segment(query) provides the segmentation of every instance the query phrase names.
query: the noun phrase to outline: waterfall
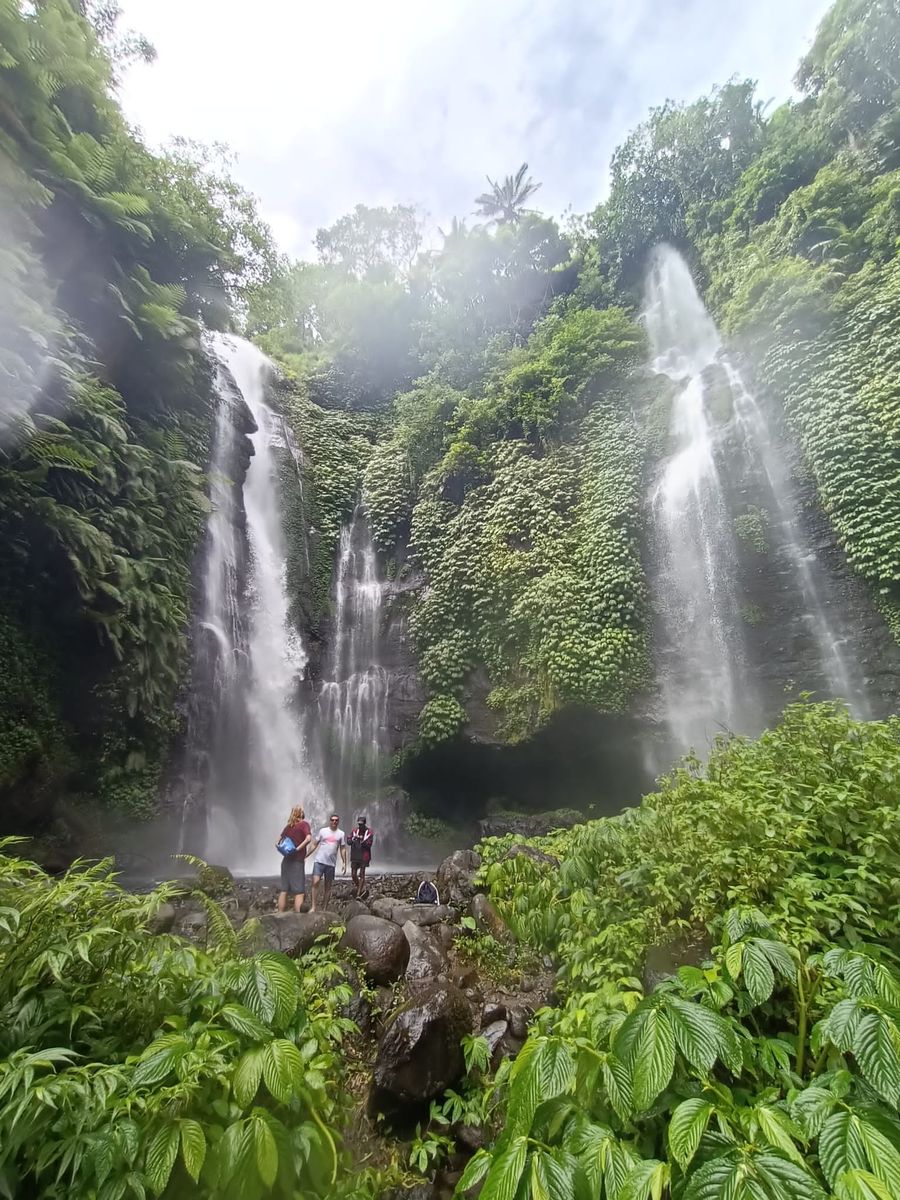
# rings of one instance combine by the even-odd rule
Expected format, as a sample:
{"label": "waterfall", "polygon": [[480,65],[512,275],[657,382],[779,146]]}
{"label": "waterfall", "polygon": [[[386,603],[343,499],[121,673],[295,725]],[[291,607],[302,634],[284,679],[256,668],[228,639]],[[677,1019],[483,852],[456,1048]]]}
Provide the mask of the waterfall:
{"label": "waterfall", "polygon": [[379,577],[377,557],[364,512],[360,506],[341,531],[336,574],[333,643],[318,696],[323,759],[342,819],[349,822],[359,815],[366,815],[377,837],[375,860],[382,866],[387,858],[396,860],[398,844],[403,840],[397,804],[383,794],[383,781],[389,773],[389,747],[386,725],[389,674],[382,662],[382,630],[385,584]]}
{"label": "waterfall", "polygon": [[[223,366],[219,373],[220,404],[217,419],[201,627],[212,634],[217,650],[213,703],[218,733],[212,740],[205,798],[206,822],[205,856],[247,873],[273,874],[277,860],[273,845],[292,804],[322,809],[323,785],[310,763],[297,696],[308,664],[305,648],[289,617],[285,548],[278,474],[280,458],[295,451],[281,417],[266,404],[265,383],[272,364],[257,348],[242,339],[215,335],[209,341]],[[234,409],[243,400],[256,427],[250,435],[253,455],[241,490],[227,475],[234,461],[234,439],[239,436]]]}
{"label": "waterfall", "polygon": [[674,447],[652,495],[656,568],[655,598],[660,629],[661,691],[665,718],[677,747],[704,747],[716,732],[755,725],[759,705],[746,669],[737,584],[737,545],[715,451],[715,432],[708,412],[704,372],[715,362],[721,346],[718,333],[698,294],[684,260],[668,247],[659,247],[654,254],[647,285],[644,318],[652,354],[651,369],[671,380],[674,387],[671,430]]}
{"label": "waterfall", "polygon": [[[805,541],[787,460],[764,411],[731,358],[724,352],[720,335],[700,297],[685,261],[672,247],[660,246],[653,253],[647,281],[643,316],[651,349],[651,369],[669,380],[672,390],[671,449],[652,488],[654,589],[662,714],[678,751],[693,747],[702,754],[717,731],[757,732],[774,715],[760,687],[760,663],[751,661],[742,557],[734,522],[746,506],[739,505],[739,481],[748,480],[751,491],[762,498],[770,546],[767,584],[789,598],[791,612],[800,616],[799,632],[783,631],[782,636],[793,641],[791,661],[803,662],[803,677],[790,683],[848,700],[859,714],[866,712],[863,685],[851,665],[852,656],[820,563]],[[731,413],[727,420],[712,415],[715,387],[724,377]]]}

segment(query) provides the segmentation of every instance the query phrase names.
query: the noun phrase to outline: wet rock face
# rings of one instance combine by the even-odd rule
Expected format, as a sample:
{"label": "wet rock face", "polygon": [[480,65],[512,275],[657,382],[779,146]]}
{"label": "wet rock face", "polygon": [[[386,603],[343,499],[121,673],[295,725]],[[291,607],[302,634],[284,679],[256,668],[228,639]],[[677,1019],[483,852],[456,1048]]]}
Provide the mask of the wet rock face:
{"label": "wet rock face", "polygon": [[410,954],[405,974],[408,980],[419,980],[438,976],[446,972],[448,968],[447,955],[441,944],[431,931],[409,921],[402,925],[402,931],[409,944]]}
{"label": "wet rock face", "polygon": [[436,873],[435,882],[441,898],[457,908],[463,908],[475,893],[474,877],[481,864],[480,856],[474,850],[457,850],[446,858],[440,865]]}
{"label": "wet rock face", "polygon": [[426,1104],[460,1079],[465,1069],[460,1039],[471,1031],[472,1023],[469,1007],[463,994],[452,984],[435,980],[415,989],[413,999],[396,1013],[387,1028],[379,1048],[374,1073],[372,1105],[376,1112]]}
{"label": "wet rock face", "polygon": [[509,939],[513,936],[505,923],[487,896],[479,893],[472,898],[468,911],[480,929],[491,934],[499,940]]}
{"label": "wet rock face", "polygon": [[338,917],[329,912],[305,913],[286,912],[265,914],[260,919],[260,924],[269,947],[297,957],[310,949],[318,938],[328,933],[330,929],[340,923]]}
{"label": "wet rock face", "polygon": [[389,684],[387,692],[386,723],[392,749],[400,749],[416,737],[418,729],[418,718],[426,699],[425,688],[419,672],[409,628],[409,614],[424,581],[421,575],[409,569],[408,565],[401,568],[400,576],[386,584],[383,598],[384,619],[380,649],[382,665],[389,674]]}
{"label": "wet rock face", "polygon": [[375,984],[387,985],[397,980],[403,975],[410,957],[410,945],[400,927],[395,923],[376,916],[361,915],[351,918],[339,945],[342,950],[353,950],[361,957],[366,975]]}

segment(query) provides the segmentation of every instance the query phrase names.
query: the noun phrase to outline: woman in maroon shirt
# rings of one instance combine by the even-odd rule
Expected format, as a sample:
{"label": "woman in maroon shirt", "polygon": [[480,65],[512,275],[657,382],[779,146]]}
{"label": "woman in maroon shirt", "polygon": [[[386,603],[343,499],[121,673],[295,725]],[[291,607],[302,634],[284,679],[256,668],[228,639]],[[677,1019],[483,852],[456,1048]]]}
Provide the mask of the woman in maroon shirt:
{"label": "woman in maroon shirt", "polygon": [[285,912],[289,892],[294,894],[294,912],[300,912],[305,899],[305,867],[306,849],[311,839],[311,830],[301,806],[295,806],[291,811],[288,821],[279,838],[290,837],[297,848],[289,854],[282,856],[281,867],[281,881],[282,889],[278,897],[277,906],[279,912]]}

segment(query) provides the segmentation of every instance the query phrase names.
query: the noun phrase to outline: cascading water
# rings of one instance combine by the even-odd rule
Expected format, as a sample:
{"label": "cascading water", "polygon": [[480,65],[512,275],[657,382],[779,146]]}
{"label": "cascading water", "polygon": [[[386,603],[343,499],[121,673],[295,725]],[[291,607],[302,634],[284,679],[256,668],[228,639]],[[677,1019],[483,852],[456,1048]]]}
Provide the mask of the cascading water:
{"label": "cascading water", "polygon": [[716,359],[721,345],[717,332],[697,293],[686,265],[675,251],[661,246],[654,254],[647,285],[644,318],[653,357],[651,368],[671,380],[674,387],[671,433],[675,449],[665,464],[653,495],[656,570],[655,597],[660,629],[660,684],[665,718],[677,747],[704,747],[715,733],[754,724],[758,707],[745,667],[744,646],[740,631],[740,598],[737,591],[737,555],[733,526],[716,460],[714,431],[707,408],[704,372]]}
{"label": "cascading water", "polygon": [[379,579],[376,553],[362,508],[358,508],[351,522],[342,528],[336,576],[333,647],[319,692],[319,711],[323,758],[327,766],[332,793],[339,807],[355,806],[341,815],[348,821],[364,813],[377,836],[376,857],[380,865],[397,857],[398,844],[402,839],[399,810],[394,802],[383,795],[382,780],[386,777],[390,748],[385,737],[389,674],[380,661],[385,583]]}
{"label": "cascading water", "polygon": [[[218,649],[214,703],[217,711],[233,714],[227,723],[217,717],[219,732],[212,747],[206,789],[206,856],[248,873],[273,873],[275,839],[292,804],[321,808],[324,788],[307,755],[298,695],[308,659],[300,637],[290,620],[278,471],[278,454],[293,452],[282,420],[265,402],[265,381],[272,364],[257,348],[241,339],[213,334],[210,344],[226,370],[220,372],[220,405],[214,451],[212,497],[201,626],[212,632]],[[242,398],[256,425],[250,436],[253,452],[241,492],[226,476],[234,455],[233,439],[238,436],[233,408]],[[246,573],[242,584],[239,566],[245,537]],[[237,384],[238,397],[229,385],[228,375]]]}
{"label": "cascading water", "polygon": [[[788,657],[802,666],[803,677],[791,681],[797,686],[847,700],[860,716],[867,712],[863,684],[851,664],[848,642],[819,561],[805,543],[787,461],[759,403],[724,350],[718,330],[701,300],[686,263],[673,247],[661,246],[654,251],[647,282],[644,318],[652,353],[651,369],[671,380],[673,389],[671,435],[674,444],[653,491],[655,582],[660,689],[664,718],[677,749],[706,749],[713,735],[725,729],[753,733],[772,717],[759,685],[761,663],[749,661],[746,613],[750,607],[741,585],[741,555],[734,522],[739,514],[734,477],[747,478],[764,503],[770,547],[768,568],[773,589],[777,579],[792,612],[800,615],[799,632],[785,635],[796,643]],[[715,420],[711,412],[717,381],[724,377],[732,414],[728,420]],[[726,461],[736,445],[741,462]]]}

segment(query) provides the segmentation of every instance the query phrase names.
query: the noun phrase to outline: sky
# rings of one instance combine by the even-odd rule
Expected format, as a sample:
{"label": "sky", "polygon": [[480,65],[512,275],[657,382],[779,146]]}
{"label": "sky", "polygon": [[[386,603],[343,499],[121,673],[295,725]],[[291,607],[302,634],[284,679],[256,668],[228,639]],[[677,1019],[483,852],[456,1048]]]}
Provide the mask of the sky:
{"label": "sky", "polygon": [[128,68],[119,92],[126,114],[154,146],[178,135],[206,142],[225,142],[237,156],[233,176],[255,195],[281,249],[295,257],[312,258],[314,232],[359,204],[415,204],[434,228],[473,211],[473,197],[486,187],[485,177],[513,173],[524,160],[542,187],[532,203],[547,213],[586,212],[604,197],[611,153],[651,107],[670,99],[687,102],[733,76],[757,79],[760,99],[779,101],[792,95],[792,74],[830,0],[439,0],[120,0],[123,27],[142,33],[157,47],[157,61]]}

